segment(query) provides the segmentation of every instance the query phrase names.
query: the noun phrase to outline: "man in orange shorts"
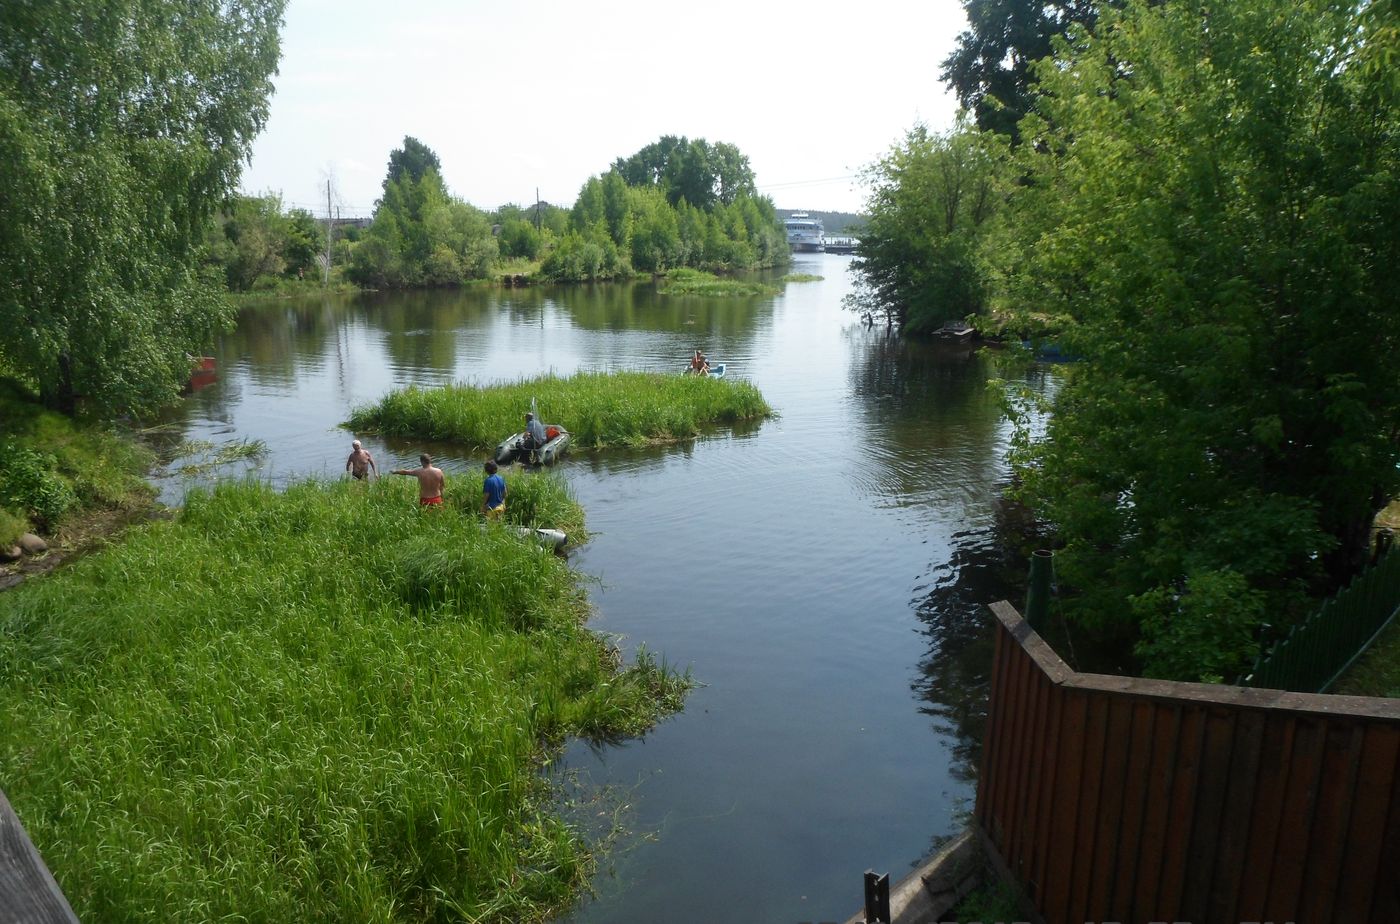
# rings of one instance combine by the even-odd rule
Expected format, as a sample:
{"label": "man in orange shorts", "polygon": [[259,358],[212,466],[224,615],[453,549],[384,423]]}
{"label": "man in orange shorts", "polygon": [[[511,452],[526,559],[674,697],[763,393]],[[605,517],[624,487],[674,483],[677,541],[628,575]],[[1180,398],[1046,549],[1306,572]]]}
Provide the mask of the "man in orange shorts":
{"label": "man in orange shorts", "polygon": [[425,452],[419,456],[421,467],[417,469],[395,469],[392,474],[414,476],[419,480],[420,506],[440,506],[443,502],[444,474],[440,469],[433,466],[431,456]]}

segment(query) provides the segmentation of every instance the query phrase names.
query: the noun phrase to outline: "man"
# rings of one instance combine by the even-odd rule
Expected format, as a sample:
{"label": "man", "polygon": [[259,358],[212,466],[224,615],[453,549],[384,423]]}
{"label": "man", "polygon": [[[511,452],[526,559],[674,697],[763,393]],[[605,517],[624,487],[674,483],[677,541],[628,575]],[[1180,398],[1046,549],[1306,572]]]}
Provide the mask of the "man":
{"label": "man", "polygon": [[420,469],[403,469],[393,470],[392,474],[414,476],[419,480],[420,506],[439,506],[443,504],[442,494],[445,482],[444,472],[433,466],[431,456],[425,453],[420,455]]}
{"label": "man", "polygon": [[363,449],[360,440],[353,440],[352,445],[352,451],[347,459],[346,468],[356,480],[366,480],[370,470],[374,471],[375,476],[378,477],[377,466],[368,450]]}
{"label": "man", "polygon": [[525,437],[522,441],[522,447],[529,450],[540,449],[547,441],[545,426],[536,418],[532,412],[527,412]]}
{"label": "man", "polygon": [[483,484],[483,512],[488,519],[498,519],[502,517],[505,511],[507,488],[503,478],[497,473],[498,469],[497,464],[492,460],[487,460],[484,467],[487,474]]}

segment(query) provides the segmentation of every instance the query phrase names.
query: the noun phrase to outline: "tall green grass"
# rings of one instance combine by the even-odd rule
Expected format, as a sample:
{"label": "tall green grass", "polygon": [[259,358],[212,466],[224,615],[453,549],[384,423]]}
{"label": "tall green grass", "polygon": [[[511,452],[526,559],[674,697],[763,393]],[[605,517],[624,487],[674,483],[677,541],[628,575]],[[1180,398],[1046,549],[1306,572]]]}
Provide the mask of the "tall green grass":
{"label": "tall green grass", "polygon": [[190,495],[175,520],[140,526],[120,543],[0,596],[0,782],[82,920],[299,921],[543,920],[571,903],[590,873],[588,845],[557,814],[538,766],[550,743],[572,734],[603,739],[637,733],[679,702],[687,682],[648,658],[619,673],[615,651],[582,625],[589,609],[577,575],[561,560],[510,530],[449,509],[419,509],[410,479],[370,483],[302,483],[280,494],[255,483],[232,483]]}
{"label": "tall green grass", "polygon": [[709,297],[771,296],[780,293],[780,288],[762,282],[719,277],[712,273],[689,268],[678,268],[669,271],[658,283],[658,292],[670,295],[691,295]]}
{"label": "tall green grass", "polygon": [[374,405],[355,409],[345,426],[356,431],[463,443],[474,448],[494,447],[501,439],[523,428],[523,415],[535,398],[543,420],[569,429],[577,448],[599,448],[618,445],[643,445],[697,436],[706,426],[764,417],[773,413],[753,384],[735,379],[621,371],[608,373],[582,372],[569,377],[548,376],[506,385],[478,388],[462,384],[428,389],[413,387],[391,393]]}

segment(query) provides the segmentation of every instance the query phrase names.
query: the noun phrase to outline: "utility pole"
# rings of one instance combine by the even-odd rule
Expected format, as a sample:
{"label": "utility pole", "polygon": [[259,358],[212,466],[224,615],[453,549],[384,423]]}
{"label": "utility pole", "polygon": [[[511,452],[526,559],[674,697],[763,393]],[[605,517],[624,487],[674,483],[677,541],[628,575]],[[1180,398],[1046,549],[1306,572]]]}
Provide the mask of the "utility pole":
{"label": "utility pole", "polygon": [[327,217],[326,250],[323,271],[323,287],[328,287],[330,274],[333,232],[331,180],[327,179]]}

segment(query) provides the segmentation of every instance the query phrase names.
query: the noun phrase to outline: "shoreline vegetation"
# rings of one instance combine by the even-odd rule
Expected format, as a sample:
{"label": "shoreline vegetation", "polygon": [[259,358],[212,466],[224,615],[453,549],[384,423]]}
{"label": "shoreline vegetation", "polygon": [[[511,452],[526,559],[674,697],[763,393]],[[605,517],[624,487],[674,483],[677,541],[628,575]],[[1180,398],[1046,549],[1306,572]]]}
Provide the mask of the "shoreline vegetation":
{"label": "shoreline vegetation", "polygon": [[[79,917],[108,920],[157,907],[180,919],[321,920],[460,917],[472,920],[543,920],[571,906],[586,887],[595,861],[583,836],[561,818],[556,792],[539,769],[567,736],[607,742],[637,735],[680,707],[691,682],[644,651],[625,669],[610,642],[585,627],[590,608],[577,571],[527,538],[469,515],[417,508],[413,484],[389,478],[371,483],[306,481],[279,491],[249,480],[193,491],[173,518],[132,528],[121,541],[0,597],[0,738],[25,746],[0,750],[0,778]],[[568,491],[556,477],[513,477],[510,501],[516,516],[557,520]],[[447,490],[459,510],[475,512],[477,484]]]}
{"label": "shoreline vegetation", "polygon": [[481,387],[459,384],[435,388],[411,387],[390,393],[375,404],[356,408],[343,426],[356,432],[455,442],[476,449],[489,449],[522,427],[523,411],[535,398],[544,421],[564,427],[571,433],[574,447],[588,449],[665,443],[698,436],[705,427],[768,417],[774,413],[755,386],[739,380],[631,371],[581,372],[569,377],[546,376],[503,385]]}
{"label": "shoreline vegetation", "polygon": [[663,294],[676,296],[731,297],[772,296],[781,293],[780,287],[759,281],[722,278],[713,273],[699,270],[678,268],[671,270],[657,281],[657,291]]}

